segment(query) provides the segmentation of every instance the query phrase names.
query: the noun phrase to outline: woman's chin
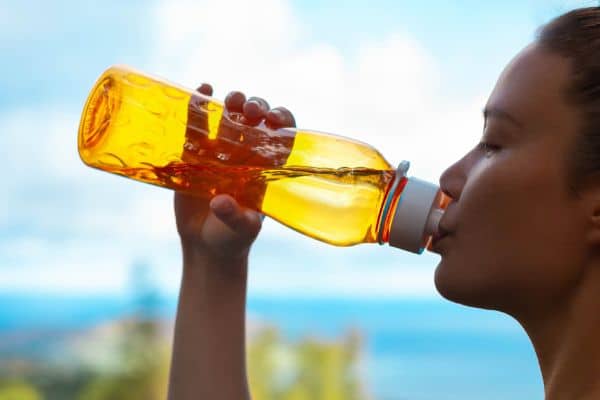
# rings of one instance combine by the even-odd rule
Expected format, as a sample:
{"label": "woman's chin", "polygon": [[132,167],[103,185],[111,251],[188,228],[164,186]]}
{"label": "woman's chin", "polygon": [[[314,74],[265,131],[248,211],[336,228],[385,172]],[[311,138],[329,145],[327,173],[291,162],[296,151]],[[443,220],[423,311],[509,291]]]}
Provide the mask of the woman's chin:
{"label": "woman's chin", "polygon": [[461,289],[460,285],[453,273],[449,271],[449,267],[443,258],[441,259],[435,271],[434,278],[434,282],[436,289],[441,296],[450,301],[461,303],[459,300],[462,296],[463,289]]}
{"label": "woman's chin", "polygon": [[477,279],[479,275],[475,272],[470,272],[459,266],[455,266],[443,258],[442,259],[435,270],[434,281],[436,289],[442,297],[450,301],[464,305],[474,307],[490,309],[495,309],[492,293],[494,292],[493,283],[490,282],[486,285],[485,279]]}

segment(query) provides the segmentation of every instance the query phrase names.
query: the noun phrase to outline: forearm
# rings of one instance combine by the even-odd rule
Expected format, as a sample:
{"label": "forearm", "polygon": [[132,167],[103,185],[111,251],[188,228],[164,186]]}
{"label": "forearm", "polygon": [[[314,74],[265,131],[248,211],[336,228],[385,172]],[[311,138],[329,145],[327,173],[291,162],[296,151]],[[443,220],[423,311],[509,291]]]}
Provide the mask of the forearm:
{"label": "forearm", "polygon": [[184,253],[183,275],[176,320],[169,388],[169,400],[205,399],[218,400],[241,400],[250,398],[248,390],[245,363],[245,318],[247,258],[224,263]]}

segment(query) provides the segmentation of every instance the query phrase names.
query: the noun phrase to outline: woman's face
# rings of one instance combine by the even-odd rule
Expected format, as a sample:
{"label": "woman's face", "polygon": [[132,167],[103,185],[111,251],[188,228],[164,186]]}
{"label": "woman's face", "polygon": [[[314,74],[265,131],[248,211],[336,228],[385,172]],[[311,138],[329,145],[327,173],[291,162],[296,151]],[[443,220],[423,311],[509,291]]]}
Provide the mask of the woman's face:
{"label": "woman's face", "polygon": [[499,79],[486,105],[484,130],[481,143],[443,173],[440,187],[453,198],[439,226],[450,233],[437,243],[434,249],[443,256],[435,274],[436,287],[445,298],[468,305],[497,309],[511,313],[533,310],[568,292],[581,272],[578,266],[584,264],[586,213],[579,199],[568,190],[567,160],[577,134],[578,115],[575,109],[566,102],[565,95],[571,68],[568,60],[542,49],[534,44],[522,51],[507,67]]}

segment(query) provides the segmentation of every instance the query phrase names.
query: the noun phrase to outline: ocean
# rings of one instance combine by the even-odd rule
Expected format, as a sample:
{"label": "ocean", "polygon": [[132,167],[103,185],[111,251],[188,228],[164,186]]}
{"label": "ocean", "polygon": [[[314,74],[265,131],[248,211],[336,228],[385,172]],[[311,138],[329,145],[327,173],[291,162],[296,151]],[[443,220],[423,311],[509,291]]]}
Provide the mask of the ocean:
{"label": "ocean", "polygon": [[[534,352],[525,334],[515,321],[500,313],[463,307],[441,300],[320,298],[272,298],[250,297],[248,301],[248,314],[250,319],[276,325],[286,337],[294,340],[308,335],[335,339],[351,328],[359,329],[363,333],[364,347],[360,367],[368,391],[377,400],[434,400],[445,399],[528,400],[543,399],[543,387]],[[12,294],[1,294],[0,299],[0,335],[42,329],[60,331],[80,329],[127,315],[135,307],[131,298],[111,297],[82,297]],[[161,299],[153,298],[153,309],[164,317],[173,317],[176,302],[174,298]]]}

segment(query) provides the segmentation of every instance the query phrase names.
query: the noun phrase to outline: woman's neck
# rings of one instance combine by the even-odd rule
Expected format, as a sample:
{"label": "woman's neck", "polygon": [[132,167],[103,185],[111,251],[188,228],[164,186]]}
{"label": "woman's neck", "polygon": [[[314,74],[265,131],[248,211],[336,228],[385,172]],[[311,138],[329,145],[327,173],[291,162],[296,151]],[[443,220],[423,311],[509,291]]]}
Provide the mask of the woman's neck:
{"label": "woman's neck", "polygon": [[538,358],[544,382],[546,400],[567,400],[600,399],[600,265],[596,265],[594,271],[580,281],[580,285],[571,294],[558,304],[540,315],[517,318],[525,329],[533,344]]}

